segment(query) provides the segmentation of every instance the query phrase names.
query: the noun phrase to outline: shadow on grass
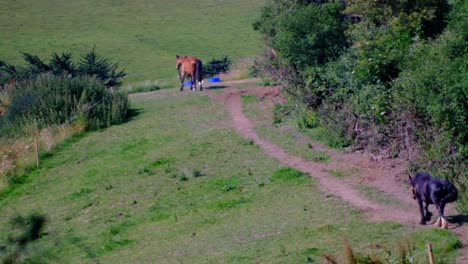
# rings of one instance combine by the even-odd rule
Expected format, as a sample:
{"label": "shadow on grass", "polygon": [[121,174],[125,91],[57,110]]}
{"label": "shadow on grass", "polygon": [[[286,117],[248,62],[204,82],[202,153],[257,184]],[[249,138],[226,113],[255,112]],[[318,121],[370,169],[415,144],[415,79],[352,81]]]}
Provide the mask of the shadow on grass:
{"label": "shadow on grass", "polygon": [[213,90],[218,89],[222,89],[227,88],[230,86],[220,85],[216,85],[214,86],[209,86],[205,89]]}
{"label": "shadow on grass", "polygon": [[141,108],[130,108],[127,110],[127,114],[124,122],[122,123],[126,123],[131,121],[142,113],[143,113],[143,109]]}
{"label": "shadow on grass", "polygon": [[448,216],[447,219],[450,223],[456,224],[456,227],[453,228],[457,228],[462,226],[466,224],[468,224],[468,215],[467,215],[459,214],[461,215]]}

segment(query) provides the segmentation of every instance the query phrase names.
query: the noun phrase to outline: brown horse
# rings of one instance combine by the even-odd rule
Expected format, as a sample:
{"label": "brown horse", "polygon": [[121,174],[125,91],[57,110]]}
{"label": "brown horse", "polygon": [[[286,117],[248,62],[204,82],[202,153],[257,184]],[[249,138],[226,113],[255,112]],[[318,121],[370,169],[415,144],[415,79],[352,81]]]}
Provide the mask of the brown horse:
{"label": "brown horse", "polygon": [[182,56],[176,55],[176,68],[179,74],[179,78],[181,83],[180,91],[182,91],[184,86],[185,77],[188,76],[190,77],[191,86],[190,87],[191,90],[196,90],[196,81],[199,81],[200,91],[204,90],[203,89],[202,84],[203,84],[202,63],[200,59],[195,57],[186,56]]}

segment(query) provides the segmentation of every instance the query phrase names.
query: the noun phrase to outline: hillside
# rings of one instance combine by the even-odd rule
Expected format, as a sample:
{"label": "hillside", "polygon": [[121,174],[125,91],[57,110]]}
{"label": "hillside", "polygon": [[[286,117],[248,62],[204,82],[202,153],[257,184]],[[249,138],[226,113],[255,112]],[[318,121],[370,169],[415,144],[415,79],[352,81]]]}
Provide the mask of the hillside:
{"label": "hillside", "polygon": [[[468,4],[462,1],[387,2],[373,6],[367,1],[285,1],[155,0],[51,1],[0,0],[0,76],[6,85],[0,87],[0,127],[6,131],[0,139],[0,174],[0,261],[34,263],[293,263],[350,262],[351,255],[360,263],[427,263],[426,245],[431,242],[437,263],[466,263],[468,259],[466,160],[466,65],[467,58],[465,16]],[[204,92],[178,91],[174,55],[195,55],[206,61],[215,57],[228,56],[232,59],[255,56],[264,46],[269,47],[256,60],[255,69],[263,78],[233,81],[206,83]],[[453,181],[459,189],[458,201],[447,206],[448,230],[433,227],[437,210],[425,226],[419,225],[418,209],[408,187],[408,174],[426,170],[435,176]],[[128,73],[120,90],[117,77],[102,78],[94,70],[109,62],[94,55],[94,51],[116,62]],[[30,56],[33,66],[21,71],[26,77],[21,79],[11,64],[24,63],[21,52],[26,52],[47,60],[53,52],[71,52],[73,61],[64,55],[49,66]],[[78,67],[80,55],[91,50],[90,63]]]}
{"label": "hillside", "polygon": [[207,60],[226,55],[234,59],[253,56],[260,50],[261,44],[259,36],[252,29],[251,23],[258,15],[259,9],[267,0],[251,1],[244,0],[236,1],[200,0],[196,1],[170,0],[159,0],[119,1],[105,0],[96,2],[91,0],[67,1],[53,1],[41,0],[33,1],[21,0],[17,1],[4,0],[0,2],[0,26],[2,33],[0,40],[0,59],[12,64],[23,63],[20,52],[27,52],[48,59],[53,52],[70,52],[74,54],[84,54],[95,46],[98,52],[119,62],[121,67],[126,69],[128,76],[125,83],[132,83],[150,80],[161,80],[173,82],[176,78],[175,65],[175,55],[195,55]]}
{"label": "hillside", "polygon": [[[426,259],[425,243],[430,240],[439,259],[452,264],[460,242],[454,235],[446,230],[419,227],[411,216],[417,215],[416,207],[400,206],[400,211],[387,211],[379,218],[370,217],[376,207],[387,202],[388,196],[370,187],[357,196],[371,206],[369,211],[350,200],[345,189],[332,195],[323,185],[323,180],[346,183],[351,179],[359,180],[366,172],[363,167],[349,170],[337,166],[334,173],[324,174],[320,168],[338,163],[350,165],[319,149],[304,151],[300,138],[291,139],[295,127],[271,127],[271,95],[240,95],[239,90],[255,90],[256,83],[236,83],[216,86],[201,93],[183,92],[173,89],[134,95],[130,98],[139,114],[126,123],[70,141],[43,160],[43,167],[24,176],[23,183],[0,202],[0,245],[8,245],[7,238],[21,233],[19,226],[12,228],[11,219],[35,213],[46,216],[46,224],[41,236],[29,246],[23,258],[34,262],[117,263],[153,262],[162,263],[184,262],[199,263],[214,262],[218,263],[289,262],[323,261],[323,253],[344,261],[343,241],[347,238],[355,251],[384,257],[390,251],[396,259],[398,248],[407,248],[409,256],[420,262]],[[265,136],[245,136],[242,126],[237,127],[236,117],[232,115],[232,104],[223,99],[226,94],[233,94],[242,100],[244,111],[262,124],[254,129],[276,131],[275,145],[287,146],[287,152],[304,157],[312,167],[309,175],[294,169],[294,160],[278,160],[265,150],[262,141]],[[383,197],[384,201],[374,198],[370,194]]]}

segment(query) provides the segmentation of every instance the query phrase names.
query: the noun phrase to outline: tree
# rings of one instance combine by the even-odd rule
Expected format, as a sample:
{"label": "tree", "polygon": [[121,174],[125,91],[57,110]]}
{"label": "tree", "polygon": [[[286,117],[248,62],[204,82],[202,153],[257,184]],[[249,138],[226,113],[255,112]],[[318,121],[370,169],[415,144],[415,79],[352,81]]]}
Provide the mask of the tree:
{"label": "tree", "polygon": [[32,79],[38,75],[46,73],[61,76],[63,75],[71,78],[79,76],[93,76],[98,82],[103,84],[107,87],[117,87],[122,85],[122,80],[126,75],[125,71],[118,69],[118,63],[112,63],[111,59],[100,56],[94,49],[82,56],[77,64],[73,63],[71,53],[63,53],[59,55],[58,53],[53,53],[49,63],[43,61],[38,56],[27,53],[22,53],[24,59],[27,63],[27,67],[11,65],[1,61],[0,66],[0,79],[2,85],[11,80],[15,80],[18,81]]}

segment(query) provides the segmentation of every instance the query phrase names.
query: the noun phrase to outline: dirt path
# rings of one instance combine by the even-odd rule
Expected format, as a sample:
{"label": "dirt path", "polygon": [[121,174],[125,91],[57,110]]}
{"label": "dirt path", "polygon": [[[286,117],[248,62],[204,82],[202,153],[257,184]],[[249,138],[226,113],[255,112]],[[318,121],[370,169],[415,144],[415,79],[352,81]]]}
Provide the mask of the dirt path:
{"label": "dirt path", "polygon": [[[403,160],[390,160],[372,161],[370,157],[357,153],[343,153],[328,149],[317,143],[307,142],[312,149],[325,153],[331,157],[327,164],[308,161],[288,153],[278,146],[259,137],[255,132],[253,123],[243,114],[240,93],[251,93],[264,97],[276,92],[270,88],[260,87],[254,87],[244,90],[239,90],[230,88],[225,90],[223,94],[210,93],[211,97],[219,100],[223,100],[228,108],[232,119],[233,125],[239,134],[244,138],[253,140],[255,144],[259,146],[268,154],[284,165],[293,167],[309,174],[318,181],[321,189],[328,195],[338,196],[364,213],[370,221],[394,221],[415,227],[420,218],[416,203],[411,197],[406,182],[404,164]],[[399,202],[395,205],[383,204],[369,199],[356,190],[356,185],[364,183],[377,188]],[[456,263],[468,263],[468,231],[462,220],[458,223],[453,223],[448,227],[461,238],[464,246]],[[352,168],[359,168],[359,179],[346,180],[330,177],[328,171],[333,170],[345,170]],[[453,208],[449,206],[447,215],[451,215],[455,212]]]}

